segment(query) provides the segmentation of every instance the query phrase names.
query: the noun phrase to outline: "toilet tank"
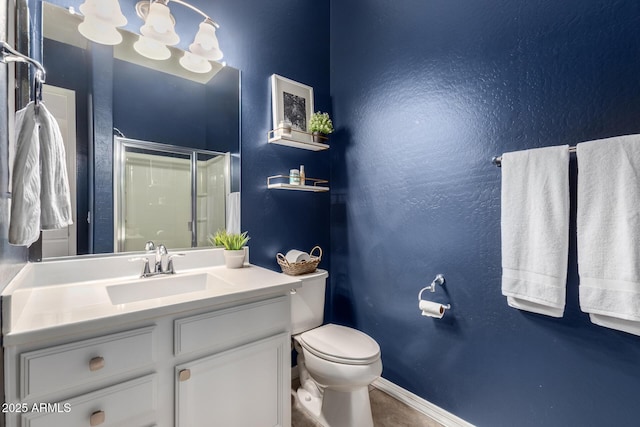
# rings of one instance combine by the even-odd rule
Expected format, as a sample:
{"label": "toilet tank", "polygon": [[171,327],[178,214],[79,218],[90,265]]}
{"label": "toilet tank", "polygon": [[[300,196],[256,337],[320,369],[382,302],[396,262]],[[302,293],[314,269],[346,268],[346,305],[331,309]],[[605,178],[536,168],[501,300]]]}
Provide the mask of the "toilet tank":
{"label": "toilet tank", "polygon": [[314,273],[298,276],[295,277],[302,281],[302,287],[296,290],[296,293],[291,295],[291,308],[292,336],[319,326],[323,324],[326,281],[329,274],[324,270],[317,269]]}

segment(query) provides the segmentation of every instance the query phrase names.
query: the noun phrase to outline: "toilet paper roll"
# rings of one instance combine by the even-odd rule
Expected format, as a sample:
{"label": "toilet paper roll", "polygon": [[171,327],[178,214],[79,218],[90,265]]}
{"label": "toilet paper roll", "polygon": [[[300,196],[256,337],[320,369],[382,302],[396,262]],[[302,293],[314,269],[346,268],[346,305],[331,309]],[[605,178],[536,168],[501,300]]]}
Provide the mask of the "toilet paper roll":
{"label": "toilet paper roll", "polygon": [[422,310],[422,315],[425,316],[441,319],[444,315],[445,311],[445,307],[442,304],[430,301],[420,300],[419,303],[419,309]]}
{"label": "toilet paper roll", "polygon": [[299,250],[293,249],[287,252],[285,256],[286,260],[290,263],[295,263],[305,261],[309,261],[311,256],[307,253]]}

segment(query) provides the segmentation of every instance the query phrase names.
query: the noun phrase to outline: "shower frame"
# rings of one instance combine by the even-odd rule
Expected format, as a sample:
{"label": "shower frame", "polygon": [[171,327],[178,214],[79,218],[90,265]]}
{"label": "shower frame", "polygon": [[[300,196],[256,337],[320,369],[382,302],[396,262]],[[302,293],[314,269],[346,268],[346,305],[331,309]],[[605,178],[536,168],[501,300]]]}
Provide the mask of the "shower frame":
{"label": "shower frame", "polygon": [[189,156],[190,164],[191,192],[191,216],[190,227],[192,248],[198,246],[198,222],[197,218],[198,188],[198,155],[225,156],[225,196],[229,195],[231,188],[230,177],[230,168],[231,154],[227,153],[198,149],[134,139],[118,136],[114,136],[114,158],[113,169],[114,177],[113,181],[114,201],[114,252],[123,252],[126,234],[124,202],[125,192],[125,172],[126,150],[130,148],[145,151],[151,151],[155,154],[180,155]]}

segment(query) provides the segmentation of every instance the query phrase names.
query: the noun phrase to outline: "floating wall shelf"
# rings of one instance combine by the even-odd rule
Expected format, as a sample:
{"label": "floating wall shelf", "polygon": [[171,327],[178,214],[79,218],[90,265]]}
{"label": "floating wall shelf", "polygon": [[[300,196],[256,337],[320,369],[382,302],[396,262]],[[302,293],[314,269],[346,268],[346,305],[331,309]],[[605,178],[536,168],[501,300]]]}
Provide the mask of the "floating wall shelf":
{"label": "floating wall shelf", "polygon": [[[277,175],[275,176],[271,176],[267,178],[267,185],[268,189],[274,189],[298,191],[317,192],[327,192],[331,188],[324,186],[317,184],[328,184],[328,181],[314,178],[305,178],[305,184],[295,185],[297,184],[289,184],[289,175]],[[307,185],[306,181],[311,181],[314,185]],[[278,180],[281,182],[271,182]]]}
{"label": "floating wall shelf", "polygon": [[[290,134],[283,135],[283,128],[278,128],[270,131],[268,134],[268,142],[275,144],[314,151],[320,151],[329,149],[329,145],[324,143],[313,142],[313,135],[310,133],[300,131],[292,129]],[[323,141],[328,141],[328,137],[320,136]]]}

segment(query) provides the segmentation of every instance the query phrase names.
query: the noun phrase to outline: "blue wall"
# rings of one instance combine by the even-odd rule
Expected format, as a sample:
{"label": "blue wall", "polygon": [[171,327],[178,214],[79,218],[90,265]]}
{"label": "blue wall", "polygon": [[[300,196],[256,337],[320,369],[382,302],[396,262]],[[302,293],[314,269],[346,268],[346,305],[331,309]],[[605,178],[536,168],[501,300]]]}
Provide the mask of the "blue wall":
{"label": "blue wall", "polygon": [[[252,263],[279,271],[274,255],[294,247],[309,250],[317,244],[327,251],[329,247],[329,194],[266,190],[266,176],[288,173],[291,168],[304,164],[308,177],[329,178],[330,152],[312,152],[267,143],[267,132],[272,129],[270,75],[275,73],[314,87],[315,110],[330,111],[329,82],[329,1],[317,1],[273,0],[268,2],[251,0],[222,0],[208,6],[200,0],[202,8],[212,12],[223,27],[217,32],[221,47],[229,64],[242,70],[242,227],[249,232],[251,239],[249,243]],[[320,266],[326,268],[330,267],[326,256]]]}
{"label": "blue wall", "polygon": [[[331,2],[331,92],[337,132],[332,145],[331,297],[333,321],[356,326],[374,337],[382,347],[384,377],[478,426],[633,426],[640,420],[637,392],[640,388],[640,337],[595,326],[579,309],[575,238],[571,239],[567,303],[564,319],[555,319],[510,309],[500,291],[500,170],[489,163],[492,156],[507,151],[577,142],[640,131],[640,32],[637,28],[640,6],[636,0],[617,1],[487,0],[472,2],[405,0],[397,3],[380,0],[339,0]],[[445,274],[448,283],[432,297],[453,306],[441,321],[422,317],[417,308],[416,294],[439,273]],[[572,190],[575,195],[576,165],[572,158]],[[571,235],[575,237],[575,215],[573,211]]]}

